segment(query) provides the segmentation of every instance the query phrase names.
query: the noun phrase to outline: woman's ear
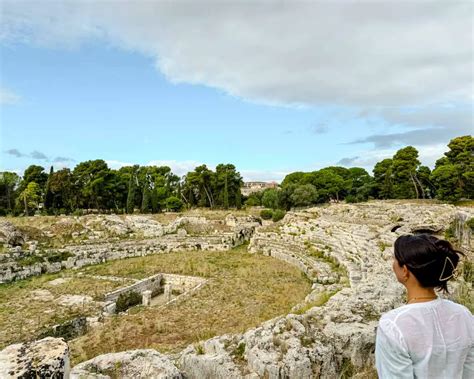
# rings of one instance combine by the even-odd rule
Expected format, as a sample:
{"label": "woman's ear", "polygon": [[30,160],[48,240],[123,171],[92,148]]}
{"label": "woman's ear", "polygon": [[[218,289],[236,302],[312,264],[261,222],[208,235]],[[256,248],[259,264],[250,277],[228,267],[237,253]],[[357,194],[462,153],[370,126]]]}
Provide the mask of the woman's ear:
{"label": "woman's ear", "polygon": [[409,278],[410,274],[411,274],[406,265],[403,265],[402,268],[402,277],[404,282],[406,282]]}

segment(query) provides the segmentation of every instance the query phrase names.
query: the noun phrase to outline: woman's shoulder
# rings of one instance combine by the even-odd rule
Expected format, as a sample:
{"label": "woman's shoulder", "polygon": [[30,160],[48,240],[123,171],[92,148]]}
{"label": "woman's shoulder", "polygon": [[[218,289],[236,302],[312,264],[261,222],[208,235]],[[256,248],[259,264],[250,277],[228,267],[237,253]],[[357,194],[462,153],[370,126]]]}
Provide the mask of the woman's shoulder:
{"label": "woman's shoulder", "polygon": [[456,315],[463,319],[467,319],[472,325],[473,316],[469,309],[462,305],[447,299],[442,299],[440,298],[433,301],[420,303],[406,304],[391,310],[382,315],[378,326],[387,327],[387,326],[394,327],[391,324],[397,325],[408,320],[412,323],[413,321],[420,320],[425,320],[428,313],[432,313],[433,308],[437,310],[437,314],[443,313],[451,316]]}

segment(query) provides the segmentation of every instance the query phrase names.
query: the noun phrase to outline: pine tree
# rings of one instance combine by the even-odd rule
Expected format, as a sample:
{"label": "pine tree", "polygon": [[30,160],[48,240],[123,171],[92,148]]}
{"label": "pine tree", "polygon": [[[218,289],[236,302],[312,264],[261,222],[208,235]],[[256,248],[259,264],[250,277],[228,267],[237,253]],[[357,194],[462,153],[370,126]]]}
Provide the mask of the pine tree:
{"label": "pine tree", "polygon": [[135,172],[132,172],[130,178],[129,182],[127,199],[126,206],[126,212],[131,215],[134,211],[135,201]]}
{"label": "pine tree", "polygon": [[224,209],[228,209],[229,207],[229,201],[228,186],[227,171],[226,169],[224,183],[223,201],[223,205]]}
{"label": "pine tree", "polygon": [[54,196],[51,190],[51,181],[54,173],[54,169],[51,165],[50,172],[48,178],[46,182],[45,193],[44,202],[44,206],[46,210],[49,214],[53,212],[54,210]]}
{"label": "pine tree", "polygon": [[144,185],[142,201],[141,208],[141,212],[144,213],[148,213],[149,211],[150,204],[151,198],[150,189],[148,183],[145,183]]}

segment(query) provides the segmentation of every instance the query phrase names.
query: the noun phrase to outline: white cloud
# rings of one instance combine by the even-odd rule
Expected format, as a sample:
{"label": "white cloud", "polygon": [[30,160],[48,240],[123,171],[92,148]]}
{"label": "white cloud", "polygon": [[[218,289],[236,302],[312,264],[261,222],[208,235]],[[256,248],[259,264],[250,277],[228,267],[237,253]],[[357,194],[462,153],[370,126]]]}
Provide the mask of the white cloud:
{"label": "white cloud", "polygon": [[261,170],[239,170],[239,171],[243,178],[244,182],[253,181],[257,181],[272,182],[274,181],[280,183],[289,172],[287,171],[283,171]]}
{"label": "white cloud", "polygon": [[[178,176],[182,176],[186,174],[190,171],[192,171],[198,166],[202,165],[203,163],[197,161],[191,160],[182,161],[170,160],[153,160],[146,165],[151,166],[166,166],[170,167],[172,172]],[[214,170],[216,168],[207,164],[208,169]]]}
{"label": "white cloud", "polygon": [[122,167],[129,166],[133,166],[133,163],[124,162],[116,160],[105,160],[106,163],[109,168],[117,170],[121,168]]}
{"label": "white cloud", "polygon": [[11,105],[16,104],[21,100],[20,96],[8,89],[4,88],[0,88],[0,105]]}
{"label": "white cloud", "polygon": [[338,104],[348,106],[373,106],[426,104],[441,101],[471,102],[473,94],[472,51],[472,4],[464,1],[388,1],[350,2],[337,0],[312,2],[217,2],[213,1],[137,2],[130,1],[100,2],[52,2],[4,1],[1,39],[8,41],[71,46],[89,38],[102,38],[119,47],[140,52],[154,58],[158,69],[172,81],[201,84],[221,89],[232,95],[267,103],[288,104]]}
{"label": "white cloud", "polygon": [[[387,158],[392,158],[398,149],[378,149],[374,150],[365,150],[356,152],[357,156],[348,158],[342,158],[338,163],[346,159],[350,160],[348,167],[361,167],[366,169],[370,173],[372,173],[373,168],[377,162],[379,162]],[[413,145],[418,150],[419,154],[418,158],[423,166],[424,165],[433,168],[435,164],[436,160],[444,156],[444,153],[449,150],[446,144],[435,144],[427,146],[421,146]]]}

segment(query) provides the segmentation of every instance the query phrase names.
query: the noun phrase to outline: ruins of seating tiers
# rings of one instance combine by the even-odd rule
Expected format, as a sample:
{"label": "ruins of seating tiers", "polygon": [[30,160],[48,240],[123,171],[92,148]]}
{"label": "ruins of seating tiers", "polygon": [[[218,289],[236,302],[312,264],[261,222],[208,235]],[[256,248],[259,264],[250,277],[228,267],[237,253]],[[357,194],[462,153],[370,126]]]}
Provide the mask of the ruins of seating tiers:
{"label": "ruins of seating tiers", "polygon": [[[206,278],[159,272],[141,279],[108,276],[101,279],[111,283],[111,290],[103,294],[100,301],[95,301],[90,293],[54,297],[54,287],[69,279],[60,278],[50,281],[51,290],[37,289],[33,296],[50,301],[77,303],[96,315],[80,316],[52,327],[48,336],[31,335],[4,347],[0,354],[0,377],[97,378],[123,377],[146,378],[319,378],[356,377],[370,371],[374,364],[375,332],[380,315],[404,303],[403,287],[395,281],[392,271],[393,242],[400,235],[411,233],[429,233],[443,238],[448,231],[460,248],[472,259],[473,253],[472,231],[465,222],[474,217],[474,209],[444,204],[402,201],[372,201],[358,204],[333,204],[287,212],[283,220],[276,222],[262,220],[255,216],[230,211],[222,218],[182,214],[166,223],[148,215],[112,215],[60,216],[55,219],[55,231],[68,230],[68,238],[59,242],[54,230],[20,228],[6,218],[0,219],[0,242],[4,245],[0,257],[0,283],[7,286],[35,278],[63,272],[78,272],[83,268],[125,259],[163,254],[214,251],[226,252],[243,245],[249,253],[265,255],[298,269],[310,282],[309,291],[301,302],[294,305],[289,313],[278,316],[241,333],[231,333],[201,340],[175,353],[169,354],[148,348],[106,353],[74,365],[70,362],[72,341],[86,331],[94,330],[106,317],[116,317],[120,323],[120,308],[124,300],[135,296],[140,308],[175,306],[198,293],[207,285]],[[455,299],[461,288],[468,288],[472,295],[472,285],[461,276],[454,282],[450,296]]]}

